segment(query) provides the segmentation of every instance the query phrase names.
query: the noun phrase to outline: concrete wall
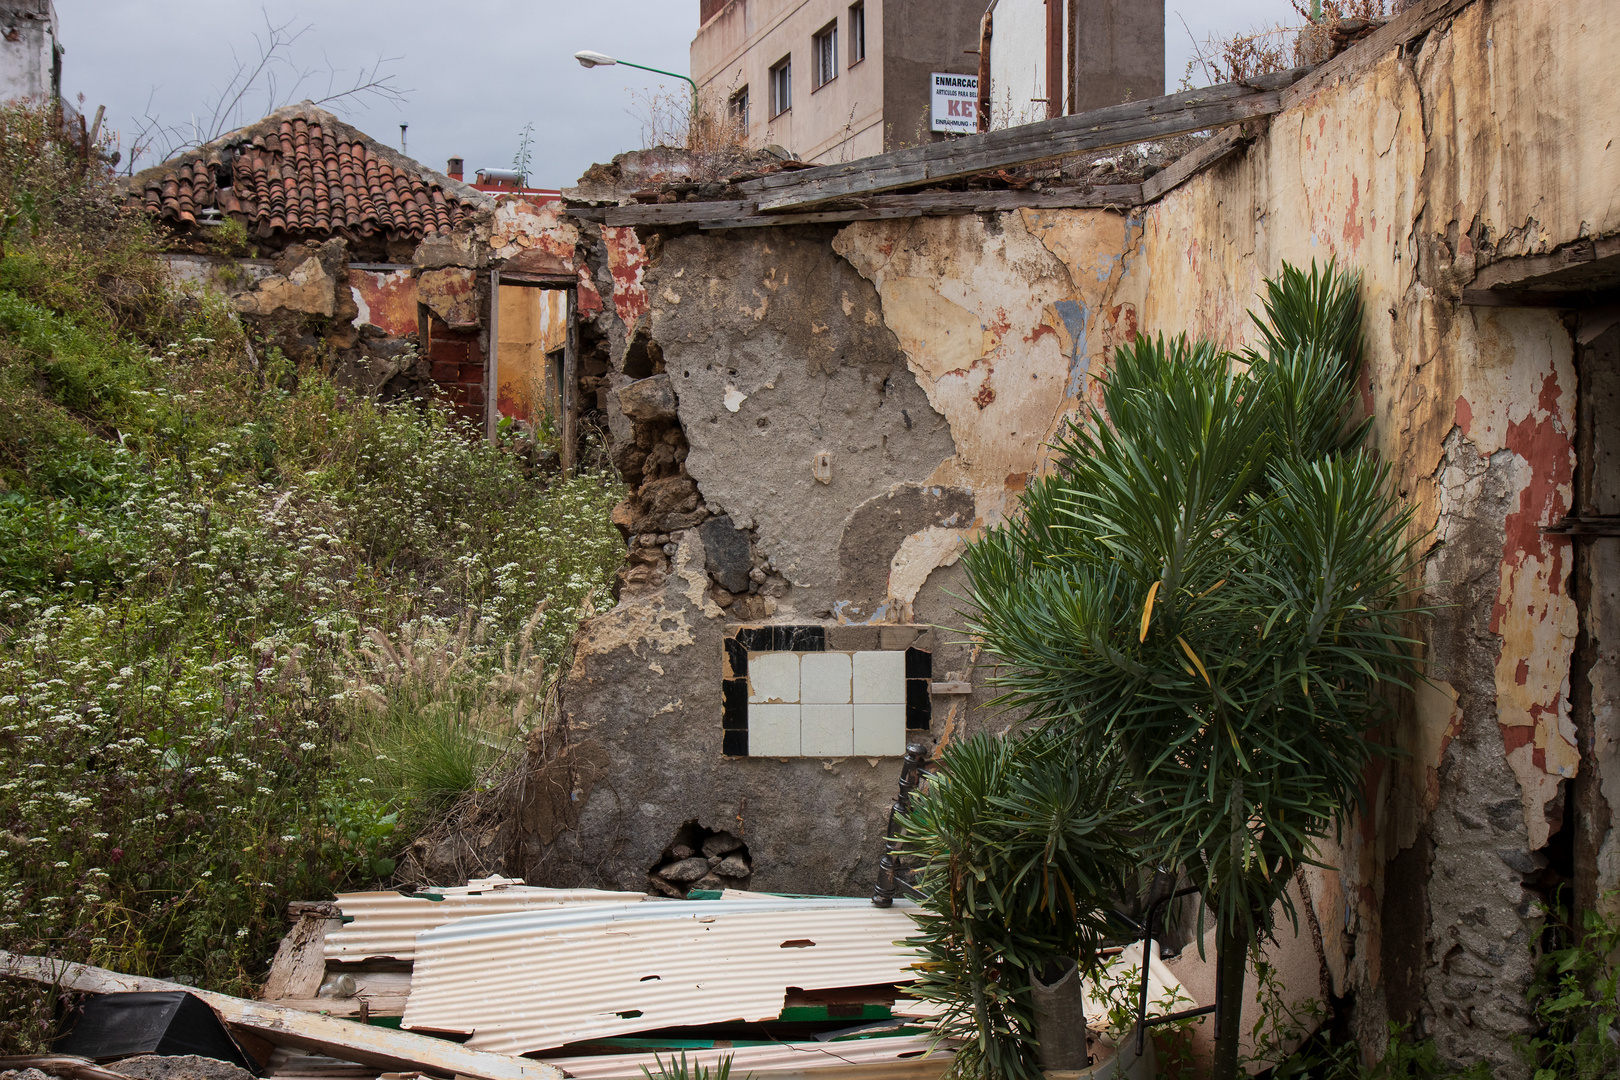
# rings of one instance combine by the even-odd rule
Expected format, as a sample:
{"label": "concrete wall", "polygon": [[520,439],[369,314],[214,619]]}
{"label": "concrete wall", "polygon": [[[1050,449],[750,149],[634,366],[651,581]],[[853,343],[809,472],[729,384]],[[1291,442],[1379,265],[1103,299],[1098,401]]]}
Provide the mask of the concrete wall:
{"label": "concrete wall", "polygon": [[[1083,112],[1126,101],[1164,94],[1164,13],[1160,5],[1136,3],[1131,0],[1067,0],[1062,21],[1065,55],[1073,51],[1072,86],[1068,66],[1059,80],[1066,89],[1059,113]],[[994,12],[991,56],[992,92],[992,127],[999,128],[1048,119],[1046,97],[1047,0],[1000,0]]]}
{"label": "concrete wall", "polygon": [[59,94],[55,73],[58,23],[52,0],[27,0],[23,2],[0,3],[0,100],[28,97],[46,101]]}
{"label": "concrete wall", "polygon": [[[884,80],[883,87],[884,152],[949,138],[945,133],[931,133],[931,73],[936,72],[977,75],[980,21],[985,5],[977,0],[885,0],[882,7]],[[869,25],[877,13],[868,13]]]}
{"label": "concrete wall", "polygon": [[1074,34],[1069,46],[1075,53],[1075,76],[1067,111],[1084,112],[1129,100],[1158,96],[1165,92],[1165,14],[1163,5],[1140,3],[1133,0],[1068,0],[1074,11]]}

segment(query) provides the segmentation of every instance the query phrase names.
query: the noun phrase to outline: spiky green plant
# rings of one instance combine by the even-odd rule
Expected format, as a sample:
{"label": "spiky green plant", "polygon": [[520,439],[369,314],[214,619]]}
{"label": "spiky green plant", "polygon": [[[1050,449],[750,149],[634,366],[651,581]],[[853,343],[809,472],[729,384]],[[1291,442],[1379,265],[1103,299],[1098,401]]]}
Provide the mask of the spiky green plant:
{"label": "spiky green plant", "polygon": [[1043,966],[1054,957],[1076,957],[1088,968],[1106,931],[1106,898],[1119,893],[1134,867],[1130,830],[1136,823],[1133,805],[1112,795],[1121,777],[1109,759],[1086,759],[1075,740],[1051,727],[1001,738],[982,734],[945,748],[936,772],[903,819],[906,852],[914,858],[925,907],[916,917],[920,933],[909,942],[925,956],[915,994],[947,1006],[937,1031],[964,1040],[953,1068],[960,1075],[1039,1079],[1030,1010],[1030,968]]}
{"label": "spiky green plant", "polygon": [[1103,409],[1072,423],[1057,444],[1059,469],[1028,488],[1019,517],[988,532],[967,550],[972,630],[1008,668],[1003,701],[1074,740],[1081,761],[1120,761],[1132,781],[1116,797],[1140,799],[1142,859],[1178,866],[1199,886],[1217,918],[1217,945],[1225,978],[1215,1076],[1236,1076],[1239,1009],[1245,956],[1270,926],[1296,867],[1312,860],[1315,842],[1341,826],[1355,805],[1365,765],[1383,749],[1368,736],[1387,714],[1387,690],[1414,677],[1417,665],[1401,599],[1413,560],[1408,514],[1389,491],[1386,467],[1358,449],[1365,427],[1351,422],[1359,360],[1360,314],[1356,280],[1332,267],[1307,273],[1290,267],[1267,285],[1261,349],[1240,359],[1206,342],[1141,338],[1119,351],[1103,391]]}

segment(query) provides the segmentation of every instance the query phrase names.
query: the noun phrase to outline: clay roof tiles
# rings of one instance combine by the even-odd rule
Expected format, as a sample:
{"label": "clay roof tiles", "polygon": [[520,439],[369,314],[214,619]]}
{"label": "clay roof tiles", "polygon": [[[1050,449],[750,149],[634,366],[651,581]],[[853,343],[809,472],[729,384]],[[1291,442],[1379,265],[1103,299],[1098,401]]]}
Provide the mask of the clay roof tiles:
{"label": "clay roof tiles", "polygon": [[165,222],[195,225],[199,211],[212,208],[239,217],[250,230],[266,236],[279,232],[302,235],[348,232],[359,236],[417,240],[456,229],[489,201],[487,196],[450,179],[381,144],[308,102],[286,108],[131,178],[129,200]]}

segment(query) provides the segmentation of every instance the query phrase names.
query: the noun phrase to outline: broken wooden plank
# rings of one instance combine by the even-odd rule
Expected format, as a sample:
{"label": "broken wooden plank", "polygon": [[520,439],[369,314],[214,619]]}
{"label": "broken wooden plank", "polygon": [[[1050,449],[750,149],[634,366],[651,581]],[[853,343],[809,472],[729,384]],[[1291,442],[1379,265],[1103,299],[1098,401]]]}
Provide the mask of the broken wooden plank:
{"label": "broken wooden plank", "polygon": [[257,1002],[157,979],[131,976],[92,966],[0,951],[0,975],[86,993],[185,991],[204,1001],[231,1027],[244,1029],[277,1045],[295,1047],[389,1070],[416,1070],[488,1080],[562,1080],[561,1070],[534,1061],[469,1049],[452,1042],[389,1028],[377,1027],[262,1002]]}
{"label": "broken wooden plank", "polygon": [[705,228],[729,228],[802,222],[869,220],[875,218],[911,215],[889,211],[911,209],[926,215],[995,212],[1029,208],[1079,208],[1135,205],[1142,197],[1142,185],[1124,184],[1066,187],[1043,191],[1013,190],[941,191],[870,196],[852,200],[854,205],[827,208],[804,215],[757,214],[758,200],[738,200],[669,204],[645,204],[612,208],[606,211],[605,224],[619,226],[698,224]]}
{"label": "broken wooden plank", "polygon": [[60,1077],[70,1077],[74,1080],[132,1080],[127,1075],[98,1065],[89,1059],[72,1055],[52,1054],[36,1055],[0,1056],[0,1072],[20,1071],[31,1068]]}
{"label": "broken wooden plank", "polygon": [[707,230],[837,222],[843,222],[916,217],[924,215],[922,211],[914,208],[874,208],[824,211],[776,215],[756,214],[734,218],[699,222],[700,228]]}
{"label": "broken wooden plank", "polygon": [[[722,200],[660,204],[653,203],[611,207],[601,211],[603,224],[611,226],[675,224],[740,217],[756,212],[757,199],[745,200]],[[569,213],[582,216],[578,211],[570,210]]]}
{"label": "broken wooden plank", "polygon": [[1145,205],[1154,202],[1196,174],[1237,152],[1250,139],[1243,126],[1227,129],[1183,156],[1144,182],[1142,186],[1141,203]]}
{"label": "broken wooden plank", "polygon": [[1421,0],[1399,15],[1393,17],[1377,30],[1293,83],[1283,94],[1282,109],[1286,111],[1328,85],[1353,79],[1372,67],[1392,51],[1423,35],[1441,21],[1454,15],[1478,0]]}
{"label": "broken wooden plank", "polygon": [[938,681],[931,683],[930,691],[932,695],[950,696],[971,695],[973,691],[973,685],[970,681],[960,680]]}
{"label": "broken wooden plank", "polygon": [[314,997],[321,986],[325,970],[324,944],[327,932],[341,929],[341,917],[320,911],[303,910],[293,928],[281,942],[274,958],[261,996],[267,1000]]}
{"label": "broken wooden plank", "polygon": [[944,180],[1234,124],[1279,111],[1280,90],[1300,77],[1306,69],[1294,69],[1250,80],[1117,105],[1082,114],[957,139],[838,165],[818,167],[789,175],[775,174],[738,186],[760,196],[762,212],[798,210],[836,199]]}

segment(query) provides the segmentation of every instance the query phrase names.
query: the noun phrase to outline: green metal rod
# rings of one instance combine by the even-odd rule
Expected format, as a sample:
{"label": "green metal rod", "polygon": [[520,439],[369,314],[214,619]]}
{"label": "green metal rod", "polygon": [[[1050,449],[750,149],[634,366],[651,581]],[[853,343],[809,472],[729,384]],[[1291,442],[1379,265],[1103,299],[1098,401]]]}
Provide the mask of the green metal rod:
{"label": "green metal rod", "polygon": [[631,67],[684,80],[691,86],[694,101],[697,97],[698,89],[695,83],[690,77],[676,73],[620,60],[616,60],[619,65]]}

